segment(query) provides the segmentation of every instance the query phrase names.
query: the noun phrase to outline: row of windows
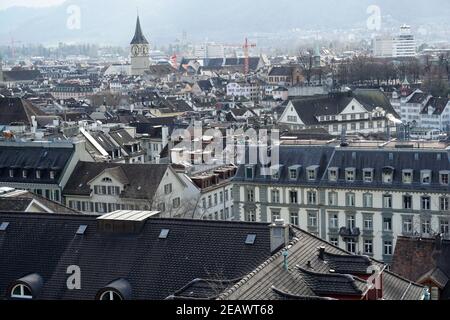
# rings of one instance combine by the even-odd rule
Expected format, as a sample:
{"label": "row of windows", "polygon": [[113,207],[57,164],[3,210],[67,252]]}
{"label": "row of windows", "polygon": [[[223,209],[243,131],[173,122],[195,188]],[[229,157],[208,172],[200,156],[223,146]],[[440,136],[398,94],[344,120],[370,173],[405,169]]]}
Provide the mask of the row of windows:
{"label": "row of windows", "polygon": [[[432,170],[422,170],[420,173],[420,180],[421,184],[427,185],[431,184],[432,180]],[[408,169],[402,171],[402,182],[405,184],[409,184],[413,183],[414,171]],[[356,182],[356,168],[347,168],[345,171],[345,182]],[[363,181],[366,183],[372,183],[374,180],[374,169],[363,169]],[[330,168],[328,171],[328,177],[329,181],[336,182],[339,176],[339,168]],[[450,173],[445,171],[439,173],[439,183],[443,185],[449,185],[449,177]],[[384,183],[391,183],[393,180],[393,173],[391,170],[383,172],[382,178]]]}
{"label": "row of windows", "polygon": [[95,213],[102,213],[100,214],[108,213],[120,210],[138,210],[142,209],[144,210],[148,210],[151,208],[148,206],[143,206],[141,207],[137,205],[131,204],[106,203],[96,202],[78,201],[74,201],[70,200],[67,205],[72,209],[77,210],[82,212]]}
{"label": "row of windows", "polygon": [[[368,255],[374,255],[374,245],[373,240],[369,239],[365,239],[363,243],[363,254]],[[352,239],[346,239],[345,242],[345,246],[347,251],[354,254],[361,254],[357,250],[357,244],[356,240]],[[389,240],[385,241],[382,241],[383,249],[383,254],[386,256],[392,256],[394,247],[393,246],[393,242]],[[331,237],[330,239],[330,243],[335,246],[339,247],[340,245],[339,238]]]}
{"label": "row of windows", "polygon": [[[45,177],[44,173],[40,170],[36,170],[33,178],[30,174],[30,172],[31,171],[23,169],[25,170],[21,170],[21,178],[26,179],[31,178],[40,179],[44,179]],[[9,169],[9,177],[12,178],[16,177],[16,174],[20,173],[20,170],[14,169]],[[49,171],[48,176],[49,179],[54,180],[56,176],[56,175],[55,171]]]}
{"label": "row of windows", "polygon": [[[440,233],[446,235],[450,235],[449,218],[439,218],[439,230],[433,230],[431,220],[430,218],[423,218],[420,222],[420,226],[415,226],[414,221],[412,217],[403,217],[402,224],[402,230],[403,234],[408,235],[415,233],[419,233],[425,235],[430,235],[436,233]],[[309,212],[307,219],[307,227],[310,229],[318,229],[318,212]],[[329,213],[329,230],[336,230],[340,229],[339,220],[339,215],[336,213]],[[382,225],[381,227],[383,232],[393,232],[393,219],[390,217],[384,217],[382,220]],[[363,230],[368,231],[373,231],[374,229],[373,217],[369,214],[364,216],[363,221]],[[351,230],[356,228],[356,215],[346,215],[346,223],[345,227]],[[299,212],[291,212],[289,218],[291,224],[294,225],[299,226]],[[257,221],[255,211],[250,211],[246,216],[246,221],[253,222]],[[272,222],[282,218],[281,217],[280,212],[276,210],[272,212]]]}
{"label": "row of windows", "polygon": [[[402,195],[402,209],[409,210],[413,210],[413,197],[410,195]],[[393,209],[393,195],[387,194],[382,196],[382,207],[386,209]],[[318,203],[317,191],[307,191],[306,203],[309,205],[317,205]],[[432,202],[431,197],[426,195],[421,197],[421,210],[432,210]],[[364,208],[373,208],[373,194],[367,193],[362,195],[363,205]],[[439,210],[444,211],[449,211],[450,207],[450,201],[449,197],[439,197]],[[356,207],[356,193],[346,193],[345,207]],[[339,206],[338,197],[338,193],[334,192],[330,192],[328,195],[328,206]],[[298,191],[293,190],[289,191],[288,202],[290,204],[299,204],[299,196]],[[276,204],[281,204],[280,191],[276,189],[271,191],[271,195],[270,202]],[[254,189],[247,189],[246,201],[250,203],[255,203],[255,198]]]}
{"label": "row of windows", "polygon": [[[204,215],[203,218],[205,220],[210,220],[223,221],[230,220],[232,216],[233,210],[233,206],[229,207],[224,208],[226,209],[222,209],[219,211],[214,212],[214,214]],[[251,222],[256,222],[256,216],[254,221]]]}
{"label": "row of windows", "polygon": [[[228,189],[224,191],[226,192],[221,191],[217,193],[214,193],[214,195],[208,195],[207,199],[206,197],[202,198],[202,207],[205,209],[210,208],[219,204],[223,204],[225,202],[223,201],[228,202],[231,198],[232,200],[232,191]],[[252,197],[253,201],[250,202],[254,202],[254,191],[250,196]]]}

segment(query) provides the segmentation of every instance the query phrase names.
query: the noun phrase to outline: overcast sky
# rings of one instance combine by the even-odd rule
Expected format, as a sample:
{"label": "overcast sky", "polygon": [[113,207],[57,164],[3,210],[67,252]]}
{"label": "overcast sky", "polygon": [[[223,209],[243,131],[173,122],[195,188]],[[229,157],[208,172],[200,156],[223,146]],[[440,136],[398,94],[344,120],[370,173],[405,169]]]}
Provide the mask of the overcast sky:
{"label": "overcast sky", "polygon": [[0,0],[0,10],[15,6],[37,7],[42,7],[56,5],[64,2],[66,0]]}

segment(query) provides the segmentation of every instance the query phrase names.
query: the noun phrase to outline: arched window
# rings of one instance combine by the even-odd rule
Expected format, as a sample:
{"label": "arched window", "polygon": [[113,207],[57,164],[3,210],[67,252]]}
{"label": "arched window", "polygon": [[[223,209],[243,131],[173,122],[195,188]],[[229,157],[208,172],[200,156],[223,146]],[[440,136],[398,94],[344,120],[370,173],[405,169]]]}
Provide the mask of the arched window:
{"label": "arched window", "polygon": [[11,291],[11,298],[18,299],[33,299],[32,293],[30,288],[27,286],[23,284],[19,284],[15,286],[14,286],[12,290]]}
{"label": "arched window", "polygon": [[118,301],[123,300],[121,295],[114,291],[106,291],[102,293],[99,299],[99,300],[104,301]]}
{"label": "arched window", "polygon": [[107,183],[112,183],[112,179],[107,177],[105,178],[104,179],[103,177],[102,182]]}

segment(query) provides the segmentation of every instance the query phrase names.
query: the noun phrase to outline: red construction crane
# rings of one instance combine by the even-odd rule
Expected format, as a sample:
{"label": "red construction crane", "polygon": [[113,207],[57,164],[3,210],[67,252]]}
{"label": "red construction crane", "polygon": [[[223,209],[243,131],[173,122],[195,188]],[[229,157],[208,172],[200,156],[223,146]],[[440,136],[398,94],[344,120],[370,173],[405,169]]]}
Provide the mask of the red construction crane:
{"label": "red construction crane", "polygon": [[245,42],[243,47],[244,49],[244,55],[245,59],[244,72],[247,76],[248,75],[250,71],[250,67],[249,50],[251,48],[255,48],[256,46],[256,44],[252,44],[248,42],[248,38],[245,38]]}

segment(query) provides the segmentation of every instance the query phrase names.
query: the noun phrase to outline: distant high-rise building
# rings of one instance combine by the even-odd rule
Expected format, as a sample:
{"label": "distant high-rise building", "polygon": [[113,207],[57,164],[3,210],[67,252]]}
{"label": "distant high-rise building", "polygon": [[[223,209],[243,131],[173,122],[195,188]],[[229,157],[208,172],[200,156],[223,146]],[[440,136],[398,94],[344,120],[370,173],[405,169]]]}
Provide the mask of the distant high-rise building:
{"label": "distant high-rise building", "polygon": [[404,25],[400,29],[400,33],[394,38],[393,55],[395,57],[411,57],[416,56],[416,44],[415,37],[411,30],[410,26]]}
{"label": "distant high-rise building", "polygon": [[212,43],[205,43],[203,44],[199,44],[194,46],[194,58],[200,59],[209,58],[209,59],[214,58],[223,58],[225,57],[225,53],[224,46],[220,44]]}
{"label": "distant high-rise building", "polygon": [[376,37],[373,42],[373,53],[375,57],[412,57],[416,56],[416,44],[415,37],[411,30],[410,26],[404,25],[400,27],[400,32],[398,35],[392,36],[389,35]]}
{"label": "distant high-rise building", "polygon": [[150,63],[150,47],[149,43],[143,34],[141,27],[140,22],[139,16],[138,15],[136,25],[135,34],[131,42],[131,75],[143,75],[145,71],[149,69]]}

